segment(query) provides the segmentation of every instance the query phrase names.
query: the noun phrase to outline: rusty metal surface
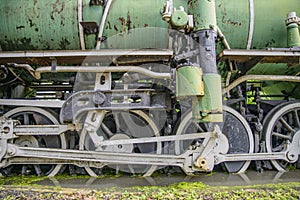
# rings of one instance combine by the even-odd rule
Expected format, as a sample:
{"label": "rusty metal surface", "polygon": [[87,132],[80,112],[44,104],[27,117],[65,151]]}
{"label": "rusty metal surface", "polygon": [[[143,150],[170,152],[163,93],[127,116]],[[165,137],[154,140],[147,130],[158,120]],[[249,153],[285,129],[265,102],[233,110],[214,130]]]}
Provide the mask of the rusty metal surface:
{"label": "rusty metal surface", "polygon": [[24,0],[2,0],[0,6],[0,11],[1,15],[0,20],[1,27],[0,36],[0,43],[2,50],[10,50],[51,49],[79,49],[78,35],[77,6],[77,1],[67,0],[30,1]]}

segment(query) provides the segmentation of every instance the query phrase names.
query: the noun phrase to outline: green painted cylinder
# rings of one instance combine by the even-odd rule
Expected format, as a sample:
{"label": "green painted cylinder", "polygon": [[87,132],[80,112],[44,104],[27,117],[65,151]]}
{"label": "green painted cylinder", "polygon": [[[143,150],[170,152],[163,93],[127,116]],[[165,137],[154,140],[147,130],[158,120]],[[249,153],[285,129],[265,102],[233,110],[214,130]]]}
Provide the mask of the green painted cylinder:
{"label": "green painted cylinder", "polygon": [[184,66],[177,69],[176,78],[176,95],[177,97],[194,96],[203,96],[204,94],[204,87],[202,79],[202,69],[197,66]]}
{"label": "green painted cylinder", "polygon": [[197,119],[202,122],[221,122],[223,121],[222,108],[222,94],[220,85],[221,81],[221,76],[217,74],[203,74],[203,78],[204,88],[205,95],[203,97],[199,97],[193,99],[193,116]]}
{"label": "green painted cylinder", "polygon": [[287,43],[288,47],[300,46],[300,36],[298,26],[295,22],[294,24],[292,24],[288,25],[287,30]]}
{"label": "green painted cylinder", "polygon": [[193,15],[194,17],[194,21],[195,31],[200,30],[206,29],[210,29],[212,27],[217,28],[215,27],[217,23],[216,20],[216,15],[215,0],[199,0],[197,1],[190,1],[188,6],[189,14]]}

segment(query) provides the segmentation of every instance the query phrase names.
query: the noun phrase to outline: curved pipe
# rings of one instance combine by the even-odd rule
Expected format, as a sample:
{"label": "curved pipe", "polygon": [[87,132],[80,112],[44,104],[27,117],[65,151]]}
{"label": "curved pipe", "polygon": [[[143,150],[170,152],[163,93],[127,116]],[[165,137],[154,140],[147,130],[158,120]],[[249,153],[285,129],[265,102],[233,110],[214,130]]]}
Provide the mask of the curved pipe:
{"label": "curved pipe", "polygon": [[[171,73],[163,73],[155,72],[136,66],[116,66],[118,67],[107,66],[95,67],[87,66],[81,67],[83,66],[78,67],[68,66],[56,66],[56,68],[55,72],[92,72],[96,73],[115,72],[135,72],[140,73],[153,78],[162,79],[171,79],[172,77]],[[40,74],[52,72],[51,70],[52,66],[49,66],[45,67],[41,67],[36,69],[34,73],[35,74],[35,78],[39,79],[41,78]]]}
{"label": "curved pipe", "polygon": [[105,24],[109,9],[110,9],[111,5],[111,4],[113,0],[108,0],[108,1],[105,7],[104,14],[103,12],[101,23],[99,29],[98,35],[98,39],[96,45],[96,50],[99,50],[101,45],[101,39],[103,35],[104,29]]}
{"label": "curved pipe", "polygon": [[216,25],[218,37],[219,36],[221,39],[225,47],[225,48],[230,50],[231,49],[229,44],[225,37],[225,36],[222,32],[220,28],[217,26]]}
{"label": "curved pipe", "polygon": [[78,0],[78,27],[79,31],[80,45],[82,50],[86,50],[85,49],[84,33],[82,25],[79,23],[82,22],[83,16],[83,4],[82,0]]}
{"label": "curved pipe", "polygon": [[254,2],[253,0],[249,0],[250,17],[249,32],[248,36],[247,49],[249,50],[251,48],[253,36],[254,28]]}
{"label": "curved pipe", "polygon": [[300,82],[300,77],[296,76],[292,76],[274,75],[246,75],[237,79],[233,82],[227,87],[224,88],[222,92],[223,94],[223,95],[227,93],[240,84],[248,80],[258,80],[275,81],[279,81],[296,82]]}

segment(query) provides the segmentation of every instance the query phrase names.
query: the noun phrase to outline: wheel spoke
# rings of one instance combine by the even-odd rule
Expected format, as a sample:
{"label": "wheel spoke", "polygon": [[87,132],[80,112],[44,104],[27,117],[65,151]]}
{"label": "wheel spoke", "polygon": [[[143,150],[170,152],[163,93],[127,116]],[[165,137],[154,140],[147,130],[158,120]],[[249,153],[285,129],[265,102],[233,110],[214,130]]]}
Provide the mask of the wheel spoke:
{"label": "wheel spoke", "polygon": [[27,171],[27,167],[28,169],[27,165],[23,165],[22,168],[21,173],[22,175],[26,175]]}
{"label": "wheel spoke", "polygon": [[101,127],[107,136],[109,138],[113,136],[114,135],[108,127],[103,123],[102,122]]}
{"label": "wheel spoke", "polygon": [[287,123],[285,119],[284,120],[282,116],[279,120],[288,131],[293,132],[294,132],[294,129]]}
{"label": "wheel spoke", "polygon": [[113,116],[116,128],[116,132],[122,132],[121,127],[119,116],[121,117],[119,112],[113,112]]}
{"label": "wheel spoke", "polygon": [[289,135],[286,135],[276,132],[271,133],[273,134],[273,136],[279,137],[285,139],[290,140],[293,138]]}
{"label": "wheel spoke", "polygon": [[42,171],[40,165],[36,164],[34,166],[35,171],[38,176],[42,175]]}
{"label": "wheel spoke", "polygon": [[197,123],[193,123],[197,126],[197,129],[201,132],[205,132],[205,130],[200,126],[201,125]]}
{"label": "wheel spoke", "polygon": [[32,114],[34,122],[34,124],[38,125],[42,125],[43,123],[42,124],[42,119],[40,115],[34,114]]}
{"label": "wheel spoke", "polygon": [[30,121],[29,123],[29,114],[28,113],[24,113],[23,116],[24,121],[24,125],[29,125]]}
{"label": "wheel spoke", "polygon": [[296,125],[300,130],[300,122],[298,112],[298,110],[294,110],[293,112]]}
{"label": "wheel spoke", "polygon": [[284,143],[283,143],[279,145],[274,148],[272,148],[272,151],[275,152],[280,152],[284,150],[285,148],[285,147]]}

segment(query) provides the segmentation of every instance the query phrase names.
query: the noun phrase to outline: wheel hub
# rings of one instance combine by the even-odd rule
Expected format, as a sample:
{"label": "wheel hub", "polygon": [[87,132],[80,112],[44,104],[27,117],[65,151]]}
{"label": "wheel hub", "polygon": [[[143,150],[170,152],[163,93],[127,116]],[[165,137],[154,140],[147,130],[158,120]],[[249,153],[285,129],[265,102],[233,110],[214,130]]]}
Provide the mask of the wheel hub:
{"label": "wheel hub", "polygon": [[[104,148],[104,151],[114,152],[125,153],[132,153],[134,146],[133,148],[133,144],[119,144],[115,145],[110,145]],[[127,135],[122,133],[119,133],[114,135],[108,140],[116,140],[129,139],[131,138]]]}
{"label": "wheel hub", "polygon": [[39,144],[37,139],[33,136],[21,136],[21,137],[16,139],[15,144],[16,144],[22,147],[39,147]]}

